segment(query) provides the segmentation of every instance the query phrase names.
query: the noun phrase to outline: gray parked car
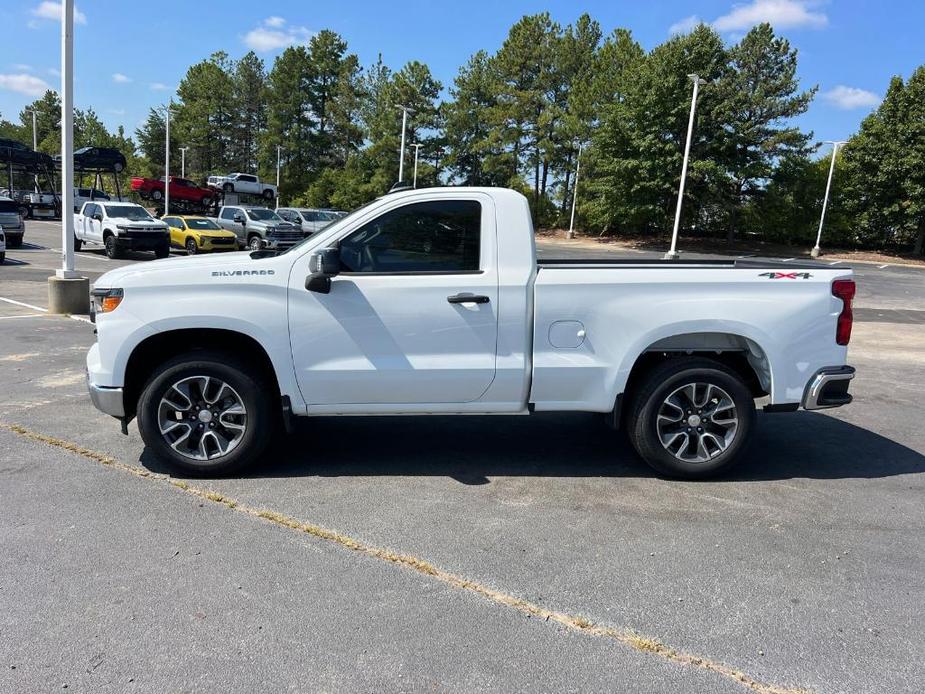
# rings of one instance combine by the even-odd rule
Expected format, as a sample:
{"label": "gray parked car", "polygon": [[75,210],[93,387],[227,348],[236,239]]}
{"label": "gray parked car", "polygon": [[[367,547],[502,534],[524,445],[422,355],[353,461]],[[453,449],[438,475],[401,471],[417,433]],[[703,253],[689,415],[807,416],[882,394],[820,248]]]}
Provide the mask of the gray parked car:
{"label": "gray parked car", "polygon": [[215,220],[221,227],[235,233],[240,245],[253,250],[268,249],[285,249],[301,241],[305,236],[299,227],[283,219],[272,210],[261,207],[233,206],[223,206]]}
{"label": "gray parked car", "polygon": [[21,246],[25,230],[25,226],[21,212],[20,204],[8,197],[0,198],[0,226],[4,231],[6,239],[6,244],[11,248],[17,248]]}
{"label": "gray parked car", "polygon": [[302,230],[307,236],[316,233],[341,217],[345,214],[335,210],[331,210],[311,208],[299,208],[287,207],[276,210],[280,217],[292,223],[300,226]]}

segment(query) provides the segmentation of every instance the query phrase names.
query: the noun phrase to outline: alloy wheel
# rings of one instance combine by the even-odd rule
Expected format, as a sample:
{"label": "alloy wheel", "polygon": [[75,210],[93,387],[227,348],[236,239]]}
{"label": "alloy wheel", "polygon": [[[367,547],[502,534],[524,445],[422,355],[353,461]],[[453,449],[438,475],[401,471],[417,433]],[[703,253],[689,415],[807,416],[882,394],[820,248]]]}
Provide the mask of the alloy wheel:
{"label": "alloy wheel", "polygon": [[198,461],[210,461],[227,455],[241,443],[247,429],[247,412],[241,397],[232,387],[220,379],[212,376],[198,375],[181,379],[170,386],[160,400],[157,414],[159,430],[167,444],[183,457]]}
{"label": "alloy wheel", "polygon": [[656,423],[659,439],[666,451],[679,460],[689,463],[702,463],[707,462],[726,451],[735,438],[740,423],[733,398],[723,389],[711,383],[692,382],[675,389],[663,401],[658,411]]}

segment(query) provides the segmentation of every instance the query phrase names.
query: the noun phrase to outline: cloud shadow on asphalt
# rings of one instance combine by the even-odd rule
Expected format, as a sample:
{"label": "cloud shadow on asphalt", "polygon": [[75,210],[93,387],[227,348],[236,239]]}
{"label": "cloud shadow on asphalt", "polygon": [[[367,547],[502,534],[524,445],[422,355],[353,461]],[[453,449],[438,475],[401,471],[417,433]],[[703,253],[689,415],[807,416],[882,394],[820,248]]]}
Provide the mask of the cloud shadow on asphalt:
{"label": "cloud shadow on asphalt", "polygon": [[[329,417],[298,420],[296,433],[279,439],[259,463],[241,474],[246,477],[265,478],[312,476],[446,476],[468,485],[488,484],[492,476],[581,477],[653,477],[657,474],[639,459],[622,433],[607,430],[600,416],[583,413],[544,413],[531,416],[505,416]],[[925,455],[875,433],[827,415],[802,411],[788,414],[760,415],[756,435],[741,464],[713,481],[757,481],[799,478],[822,479],[876,478],[925,472]],[[167,471],[146,449],[140,461],[151,470]]]}

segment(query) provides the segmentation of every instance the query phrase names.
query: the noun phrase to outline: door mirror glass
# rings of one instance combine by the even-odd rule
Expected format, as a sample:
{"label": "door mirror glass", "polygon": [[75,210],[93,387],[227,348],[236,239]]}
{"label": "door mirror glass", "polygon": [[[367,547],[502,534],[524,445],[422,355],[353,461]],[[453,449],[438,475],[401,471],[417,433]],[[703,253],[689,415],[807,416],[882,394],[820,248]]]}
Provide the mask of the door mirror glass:
{"label": "door mirror glass", "polygon": [[102,214],[97,212],[93,214],[93,219],[97,221],[102,222],[103,218]]}
{"label": "door mirror glass", "polygon": [[242,215],[238,213],[235,213],[233,217],[233,221],[240,223],[244,223],[244,219]]}

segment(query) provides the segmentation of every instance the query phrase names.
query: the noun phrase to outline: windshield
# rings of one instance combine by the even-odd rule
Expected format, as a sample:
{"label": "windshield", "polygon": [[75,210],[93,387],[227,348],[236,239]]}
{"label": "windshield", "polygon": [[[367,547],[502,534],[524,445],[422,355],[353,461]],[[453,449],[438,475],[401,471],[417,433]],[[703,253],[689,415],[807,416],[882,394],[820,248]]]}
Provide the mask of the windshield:
{"label": "windshield", "polygon": [[185,219],[188,228],[196,230],[218,230],[221,228],[215,223],[208,219],[200,218],[202,219]]}
{"label": "windshield", "polygon": [[12,200],[0,200],[0,213],[12,213],[20,211],[17,203]]}
{"label": "windshield", "polygon": [[[339,224],[347,221],[362,213],[371,205],[375,202],[375,200],[356,209],[349,213],[344,213],[336,220],[324,228],[323,232],[326,233]],[[299,243],[283,251],[280,255],[288,253],[299,248],[307,242],[316,238],[321,232],[317,232],[315,235],[308,236]]]}
{"label": "windshield", "polygon": [[245,211],[247,215],[251,220],[260,221],[283,221],[276,213],[268,209],[256,208],[258,209],[246,209]]}
{"label": "windshield", "polygon": [[135,205],[105,205],[107,216],[112,217],[126,218],[132,221],[149,221],[153,219],[151,216],[143,207]]}

